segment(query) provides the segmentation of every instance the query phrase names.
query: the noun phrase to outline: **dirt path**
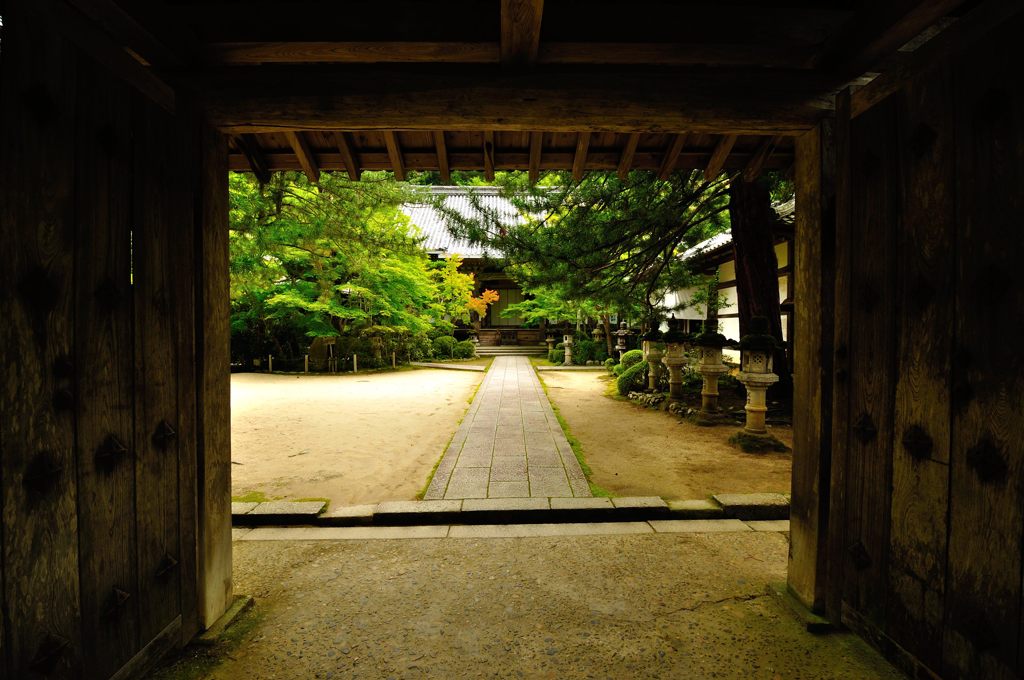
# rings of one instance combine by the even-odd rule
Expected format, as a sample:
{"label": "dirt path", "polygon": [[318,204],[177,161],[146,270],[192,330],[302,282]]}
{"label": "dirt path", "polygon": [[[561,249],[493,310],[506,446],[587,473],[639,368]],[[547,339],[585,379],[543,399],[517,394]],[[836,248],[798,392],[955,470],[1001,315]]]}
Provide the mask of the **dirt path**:
{"label": "dirt path", "polygon": [[[697,499],[716,493],[790,492],[791,454],[746,454],[728,445],[727,440],[738,429],[734,426],[700,427],[663,412],[650,410],[605,396],[607,383],[602,372],[541,372],[551,398],[567,422],[571,432],[581,442],[586,459],[593,471],[592,482],[620,496],[655,495],[670,499]],[[774,427],[771,432],[790,447],[792,443],[791,427]]]}
{"label": "dirt path", "polygon": [[468,406],[468,401],[484,373],[425,369],[392,373],[338,376],[309,376],[242,374],[232,375],[232,492],[235,497],[258,491],[271,497],[297,498],[328,498],[334,506],[396,500],[412,500],[421,489]]}

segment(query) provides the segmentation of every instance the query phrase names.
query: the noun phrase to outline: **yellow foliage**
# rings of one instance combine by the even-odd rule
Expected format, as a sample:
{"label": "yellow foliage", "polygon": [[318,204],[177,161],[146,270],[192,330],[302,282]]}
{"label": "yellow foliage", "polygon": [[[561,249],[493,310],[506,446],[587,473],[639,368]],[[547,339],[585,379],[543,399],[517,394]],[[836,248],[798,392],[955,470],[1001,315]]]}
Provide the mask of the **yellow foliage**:
{"label": "yellow foliage", "polygon": [[470,296],[466,306],[469,311],[477,313],[481,318],[485,315],[488,306],[499,299],[499,295],[495,290],[485,289],[479,297]]}

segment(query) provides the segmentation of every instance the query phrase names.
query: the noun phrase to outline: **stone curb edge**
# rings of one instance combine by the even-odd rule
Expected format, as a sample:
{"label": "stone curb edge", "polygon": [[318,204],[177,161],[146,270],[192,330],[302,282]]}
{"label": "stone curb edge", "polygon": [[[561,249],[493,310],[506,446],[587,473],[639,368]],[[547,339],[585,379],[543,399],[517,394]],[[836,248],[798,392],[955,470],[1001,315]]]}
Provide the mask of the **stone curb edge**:
{"label": "stone curb edge", "polygon": [[335,527],[356,526],[458,525],[499,524],[609,522],[626,522],[668,519],[698,520],[702,519],[773,520],[789,520],[789,497],[783,494],[718,494],[707,500],[665,501],[659,497],[480,499],[388,502],[335,508],[325,512],[326,503],[276,501],[264,503],[232,503],[232,526],[286,526],[290,525]]}

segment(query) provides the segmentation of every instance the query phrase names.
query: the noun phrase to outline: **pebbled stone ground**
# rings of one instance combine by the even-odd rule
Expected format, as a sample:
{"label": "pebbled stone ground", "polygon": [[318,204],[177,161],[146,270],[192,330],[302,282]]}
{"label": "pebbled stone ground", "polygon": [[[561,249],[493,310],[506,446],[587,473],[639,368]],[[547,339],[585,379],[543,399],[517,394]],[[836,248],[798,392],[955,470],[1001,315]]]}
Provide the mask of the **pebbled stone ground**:
{"label": "pebbled stone ground", "polygon": [[787,541],[784,533],[743,532],[739,533],[340,541],[243,541],[235,543],[236,591],[254,596],[257,604],[236,626],[231,640],[211,650],[188,650],[178,662],[157,673],[158,678],[768,678],[896,678],[903,677],[856,637],[848,634],[810,635],[765,588],[785,579]]}

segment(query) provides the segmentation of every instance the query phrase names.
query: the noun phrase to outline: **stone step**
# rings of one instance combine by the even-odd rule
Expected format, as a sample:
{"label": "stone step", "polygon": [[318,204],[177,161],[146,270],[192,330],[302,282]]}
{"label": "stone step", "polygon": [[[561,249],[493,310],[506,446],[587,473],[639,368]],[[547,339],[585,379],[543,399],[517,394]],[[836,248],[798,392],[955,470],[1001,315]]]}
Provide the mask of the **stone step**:
{"label": "stone step", "polygon": [[789,498],[781,494],[720,494],[712,500],[703,499],[666,502],[659,497],[580,498],[541,497],[419,501],[397,501],[355,506],[343,506],[324,511],[322,503],[276,501],[265,503],[232,503],[232,517],[234,526],[298,525],[335,526],[461,525],[602,522],[629,522],[659,520],[690,520],[775,521],[776,531],[788,531]]}

